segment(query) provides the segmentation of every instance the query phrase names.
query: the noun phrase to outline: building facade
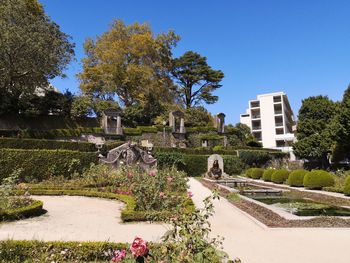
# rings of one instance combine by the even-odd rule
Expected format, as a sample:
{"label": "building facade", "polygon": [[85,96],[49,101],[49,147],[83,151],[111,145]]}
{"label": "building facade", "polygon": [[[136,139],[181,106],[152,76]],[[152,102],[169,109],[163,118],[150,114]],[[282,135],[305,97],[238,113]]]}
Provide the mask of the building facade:
{"label": "building facade", "polygon": [[240,122],[250,127],[252,134],[258,141],[262,143],[264,148],[280,149],[285,152],[289,152],[292,160],[296,160],[293,152],[292,145],[295,140],[296,121],[287,96],[284,92],[277,92],[266,94],[258,95],[256,100],[249,100],[249,107],[245,113],[240,115]]}

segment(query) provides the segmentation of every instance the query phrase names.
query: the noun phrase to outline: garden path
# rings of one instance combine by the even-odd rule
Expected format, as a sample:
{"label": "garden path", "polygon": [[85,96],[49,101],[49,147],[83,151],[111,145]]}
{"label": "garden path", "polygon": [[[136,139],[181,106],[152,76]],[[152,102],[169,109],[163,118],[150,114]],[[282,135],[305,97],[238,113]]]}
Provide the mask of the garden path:
{"label": "garden path", "polygon": [[44,202],[44,207],[48,212],[41,216],[8,223],[0,224],[0,240],[8,239],[25,240],[34,240],[52,241],[56,240],[65,241],[101,241],[132,242],[136,235],[150,241],[160,241],[160,237],[167,231],[168,227],[163,224],[153,224],[145,222],[139,223],[121,223],[120,212],[124,204],[118,201],[95,198],[71,196],[33,196],[33,198]]}
{"label": "garden path", "polygon": [[[274,263],[311,263],[315,262],[320,263],[349,263],[348,251],[350,242],[350,229],[320,228],[269,228],[263,225],[249,215],[243,212],[230,203],[224,198],[214,201],[215,209],[215,215],[211,218],[212,228],[212,237],[219,235],[225,238],[223,245],[226,252],[232,257],[239,257],[245,263],[259,263],[263,262]],[[209,196],[211,192],[194,178],[190,178],[189,185],[193,195],[193,200],[197,207],[203,206],[202,201],[205,197]]]}

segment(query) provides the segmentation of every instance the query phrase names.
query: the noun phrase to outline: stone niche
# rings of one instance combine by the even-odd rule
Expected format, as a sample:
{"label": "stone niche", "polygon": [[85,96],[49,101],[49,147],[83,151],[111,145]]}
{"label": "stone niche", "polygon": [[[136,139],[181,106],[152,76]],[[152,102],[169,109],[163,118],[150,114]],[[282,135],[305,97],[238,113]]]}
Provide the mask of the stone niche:
{"label": "stone niche", "polygon": [[102,113],[102,122],[101,124],[105,134],[118,135],[122,135],[123,133],[121,121],[121,114],[120,110],[112,108],[111,108],[104,110]]}
{"label": "stone niche", "polygon": [[207,172],[210,172],[210,170],[213,166],[214,162],[215,161],[217,160],[219,165],[220,170],[221,169],[223,175],[224,173],[224,164],[223,159],[220,155],[216,154],[215,154],[208,156]]}
{"label": "stone niche", "polygon": [[175,133],[184,134],[186,133],[185,129],[184,114],[183,112],[179,111],[174,111],[169,113],[169,125],[172,129],[172,132]]}
{"label": "stone niche", "polygon": [[217,130],[218,133],[225,133],[225,114],[223,113],[219,113],[215,116],[215,120],[214,125]]}

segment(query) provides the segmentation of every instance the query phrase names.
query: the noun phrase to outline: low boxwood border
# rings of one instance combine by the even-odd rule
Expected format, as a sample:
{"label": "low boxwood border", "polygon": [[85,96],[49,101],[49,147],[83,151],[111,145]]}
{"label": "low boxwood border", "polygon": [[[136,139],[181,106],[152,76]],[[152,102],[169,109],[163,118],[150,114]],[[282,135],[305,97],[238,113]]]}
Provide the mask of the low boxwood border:
{"label": "low boxwood border", "polygon": [[14,209],[8,210],[0,211],[0,221],[11,221],[20,219],[25,218],[36,216],[43,214],[43,202],[38,200],[33,200],[33,202],[29,205],[22,207]]}
{"label": "low boxwood border", "polygon": [[[27,191],[33,195],[46,195],[59,196],[63,195],[74,196],[78,196],[93,197],[109,199],[118,200],[126,204],[121,213],[121,218],[123,222],[148,221],[163,221],[169,218],[173,215],[173,211],[135,211],[136,204],[134,199],[132,196],[112,193],[108,192],[102,192],[90,190],[77,190],[69,189],[71,190],[59,189],[44,189],[34,188]],[[195,209],[194,204],[190,198],[184,204],[184,212],[190,212]],[[23,194],[26,192],[22,190],[17,190],[15,194]]]}

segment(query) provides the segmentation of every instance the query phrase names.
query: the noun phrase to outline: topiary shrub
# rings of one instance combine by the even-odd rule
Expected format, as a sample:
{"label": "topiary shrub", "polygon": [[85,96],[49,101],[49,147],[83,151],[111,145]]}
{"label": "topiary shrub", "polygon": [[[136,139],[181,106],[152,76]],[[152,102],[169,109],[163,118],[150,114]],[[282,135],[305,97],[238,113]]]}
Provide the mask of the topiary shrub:
{"label": "topiary shrub", "polygon": [[345,181],[344,186],[344,187],[343,191],[345,195],[350,196],[350,175],[348,176],[347,177]]}
{"label": "topiary shrub", "polygon": [[181,170],[184,170],[187,174],[187,175],[191,177],[196,176],[200,176],[207,172],[207,162],[208,156],[206,155],[184,155],[184,168]]}
{"label": "topiary shrub", "polygon": [[260,179],[262,176],[264,172],[264,169],[260,168],[253,168],[250,175],[251,175],[251,178],[256,179]]}
{"label": "topiary shrub", "polygon": [[245,176],[249,178],[251,178],[251,175],[254,168],[250,168],[245,171]]}
{"label": "topiary shrub", "polygon": [[285,182],[288,178],[290,171],[289,171],[285,169],[282,169],[278,170],[274,171],[274,172],[271,177],[271,181],[275,183],[281,184]]}
{"label": "topiary shrub", "polygon": [[271,181],[272,174],[275,172],[275,169],[273,169],[269,168],[271,169],[266,169],[263,174],[262,177],[263,180],[266,181]]}
{"label": "topiary shrub", "polygon": [[288,182],[287,180],[288,185],[292,186],[301,187],[303,186],[303,183],[304,177],[308,171],[303,169],[299,169],[291,172],[288,178]]}
{"label": "topiary shrub", "polygon": [[332,175],[326,171],[322,170],[312,170],[311,172],[307,173],[304,177],[303,183],[304,187],[311,189],[321,189],[325,187],[333,186],[335,182],[333,175]]}

